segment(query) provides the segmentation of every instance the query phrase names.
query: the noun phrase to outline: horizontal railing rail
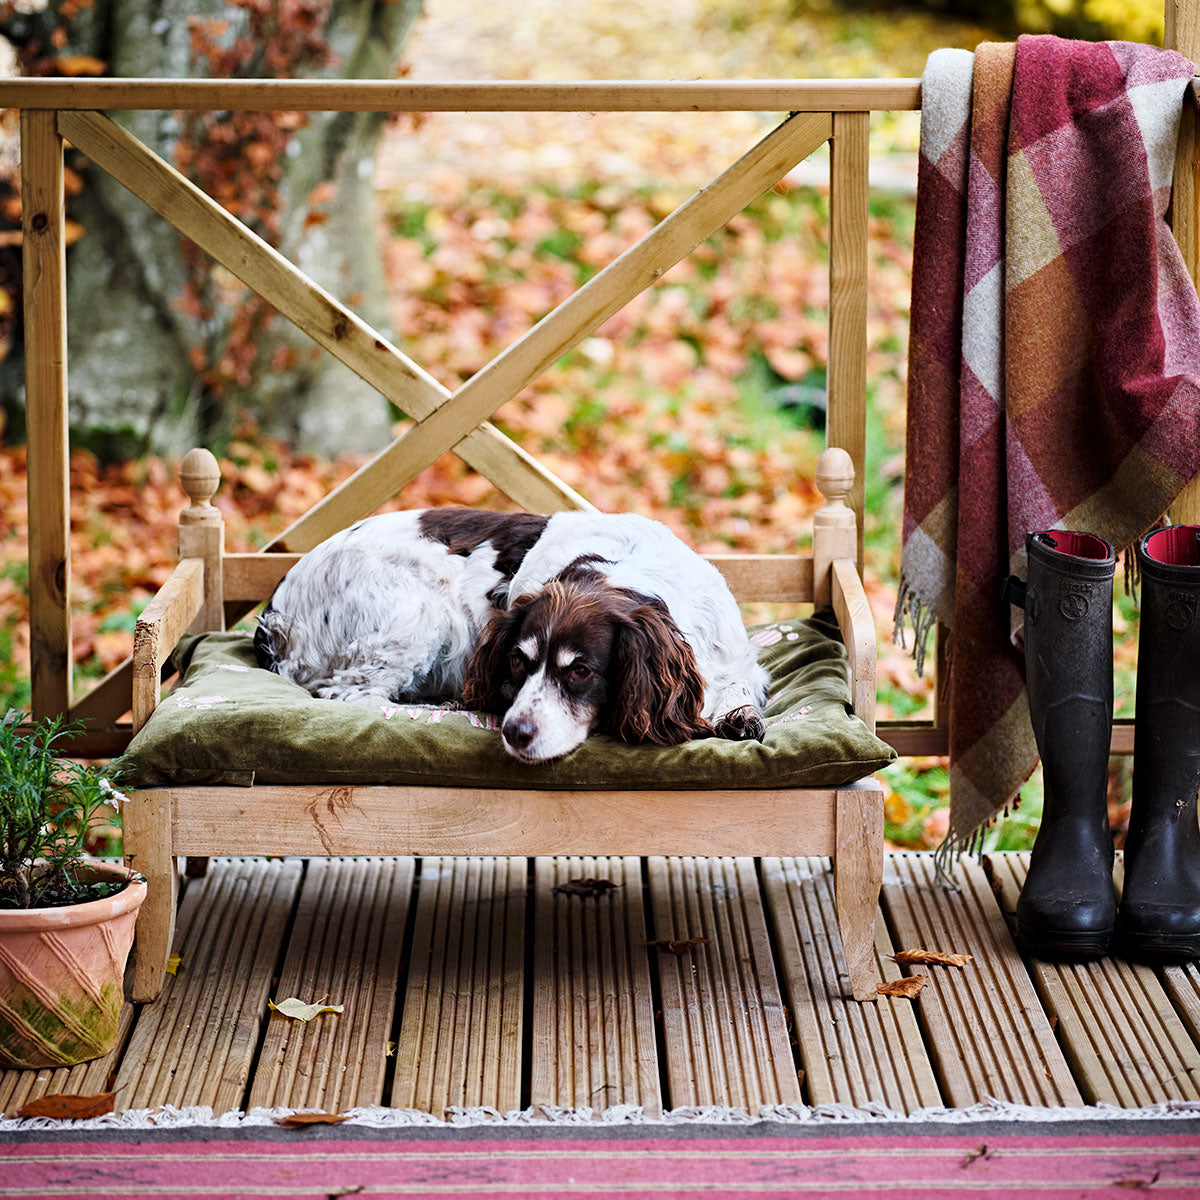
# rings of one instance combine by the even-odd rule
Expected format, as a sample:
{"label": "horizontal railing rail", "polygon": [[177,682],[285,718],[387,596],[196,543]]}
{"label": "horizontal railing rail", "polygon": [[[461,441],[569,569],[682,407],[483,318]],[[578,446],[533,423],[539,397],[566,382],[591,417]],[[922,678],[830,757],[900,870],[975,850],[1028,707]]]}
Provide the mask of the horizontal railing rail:
{"label": "horizontal railing rail", "polygon": [[165,110],[459,112],[654,112],[712,111],[835,112],[920,109],[920,79],[639,81],[625,80],[552,82],[505,81],[447,82],[299,80],[97,79],[23,79],[0,80],[0,107],[21,108],[107,110]]}

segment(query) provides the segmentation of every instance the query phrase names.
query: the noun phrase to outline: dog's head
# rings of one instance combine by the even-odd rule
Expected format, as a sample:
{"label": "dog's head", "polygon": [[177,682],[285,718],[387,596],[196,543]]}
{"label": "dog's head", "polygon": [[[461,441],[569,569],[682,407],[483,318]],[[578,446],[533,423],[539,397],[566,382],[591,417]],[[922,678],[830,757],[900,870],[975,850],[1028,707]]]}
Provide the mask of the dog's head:
{"label": "dog's head", "polygon": [[704,685],[691,648],[661,603],[594,578],[553,581],[536,595],[520,597],[487,627],[467,668],[463,701],[470,707],[503,714],[502,738],[505,749],[521,761],[536,762],[559,757],[578,747],[592,730],[600,729],[626,741],[673,745],[713,732],[703,717]]}

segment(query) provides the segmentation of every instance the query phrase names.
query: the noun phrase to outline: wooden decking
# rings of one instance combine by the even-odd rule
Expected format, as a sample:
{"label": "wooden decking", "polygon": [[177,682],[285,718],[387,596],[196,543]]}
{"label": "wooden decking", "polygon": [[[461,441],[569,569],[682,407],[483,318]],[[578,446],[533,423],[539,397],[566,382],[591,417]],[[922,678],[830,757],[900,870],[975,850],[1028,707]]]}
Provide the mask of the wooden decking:
{"label": "wooden decking", "polygon": [[[989,1097],[1028,1104],[1142,1106],[1170,1099],[1200,1100],[1200,968],[1154,970],[1114,960],[1060,967],[1021,959],[1007,925],[1026,867],[1026,855],[990,855],[983,866],[966,857],[956,864],[957,892],[936,886],[929,854],[891,854],[887,859],[875,937],[879,979],[926,976],[919,998],[848,1001],[828,863],[823,859],[242,859],[214,861],[205,877],[184,880],[176,945],[183,962],[156,1003],[126,1007],[122,1045],[110,1058],[67,1071],[0,1072],[0,1110],[11,1114],[27,1100],[52,1091],[92,1092],[115,1086],[121,1108],[209,1105],[218,1113],[257,1105],[343,1111],[358,1105],[388,1105],[444,1114],[451,1107],[603,1109],[637,1104],[649,1115],[686,1105],[877,1104],[902,1113],[928,1106],[966,1106]],[[292,997],[345,1006],[304,1025],[270,1013],[266,1000]],[[890,954],[912,947],[972,954],[967,967],[897,966]],[[590,895],[560,890],[581,879]]]}

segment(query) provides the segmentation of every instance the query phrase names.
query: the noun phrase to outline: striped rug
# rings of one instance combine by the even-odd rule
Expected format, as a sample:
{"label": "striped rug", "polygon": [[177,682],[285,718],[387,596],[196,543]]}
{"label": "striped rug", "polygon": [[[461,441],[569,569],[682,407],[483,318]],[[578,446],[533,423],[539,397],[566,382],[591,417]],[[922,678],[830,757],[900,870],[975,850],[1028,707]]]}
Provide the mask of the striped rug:
{"label": "striped rug", "polygon": [[1177,1120],[1057,1122],[1052,1125],[1005,1122],[946,1123],[833,1123],[816,1127],[766,1123],[736,1126],[419,1128],[386,1130],[348,1126],[293,1131],[271,1128],[20,1132],[0,1139],[0,1197],[206,1197],[284,1197],[316,1200],[353,1195],[380,1197],[518,1197],[625,1198],[885,1195],[902,1199],[942,1195],[1117,1197],[1144,1190],[1180,1196],[1200,1196],[1200,1118]]}

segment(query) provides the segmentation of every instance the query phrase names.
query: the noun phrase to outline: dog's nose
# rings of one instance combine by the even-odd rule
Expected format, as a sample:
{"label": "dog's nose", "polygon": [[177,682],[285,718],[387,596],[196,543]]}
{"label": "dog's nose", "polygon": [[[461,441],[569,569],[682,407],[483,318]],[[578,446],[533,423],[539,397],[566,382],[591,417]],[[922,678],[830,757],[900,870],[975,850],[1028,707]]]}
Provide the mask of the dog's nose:
{"label": "dog's nose", "polygon": [[506,721],[502,728],[502,735],[509,745],[515,749],[524,750],[530,745],[536,733],[536,728],[533,722],[527,718]]}

